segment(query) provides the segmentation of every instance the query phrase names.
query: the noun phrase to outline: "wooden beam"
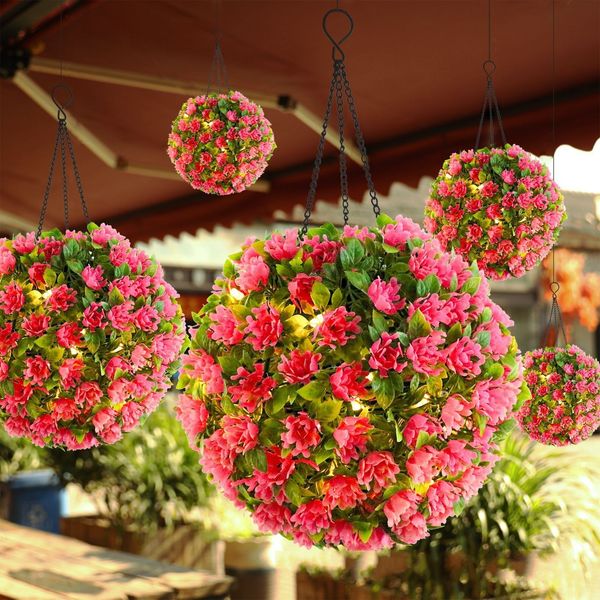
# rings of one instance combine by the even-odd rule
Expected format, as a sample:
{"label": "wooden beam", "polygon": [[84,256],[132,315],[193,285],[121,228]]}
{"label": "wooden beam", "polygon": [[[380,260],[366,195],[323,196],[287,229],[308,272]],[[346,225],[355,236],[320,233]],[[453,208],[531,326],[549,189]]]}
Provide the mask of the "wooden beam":
{"label": "wooden beam", "polygon": [[[62,66],[62,75],[67,77],[140,89],[186,96],[194,96],[205,91],[208,87],[205,82],[182,81],[163,77],[156,77],[138,73],[88,65],[65,62]],[[292,115],[314,132],[320,135],[322,128],[322,119],[300,102],[285,96],[268,95],[248,90],[246,94],[250,99],[263,107],[281,111]],[[29,70],[33,72],[56,75],[61,74],[61,67],[60,62],[54,59],[32,56],[30,61]],[[358,164],[362,164],[359,150],[351,140],[345,140],[345,151],[349,159]],[[326,140],[335,147],[339,149],[339,133],[335,128],[329,127],[327,133]]]}
{"label": "wooden beam", "polygon": [[[183,181],[175,171],[142,165],[132,164],[124,157],[117,154],[103,142],[92,132],[77,120],[69,111],[65,109],[70,133],[77,139],[108,167],[123,172],[149,177],[179,181]],[[16,73],[12,80],[14,84],[39,106],[55,119],[57,114],[57,108],[51,96],[26,74],[20,71]],[[270,189],[270,183],[265,180],[260,180],[248,189],[258,192],[267,193]]]}

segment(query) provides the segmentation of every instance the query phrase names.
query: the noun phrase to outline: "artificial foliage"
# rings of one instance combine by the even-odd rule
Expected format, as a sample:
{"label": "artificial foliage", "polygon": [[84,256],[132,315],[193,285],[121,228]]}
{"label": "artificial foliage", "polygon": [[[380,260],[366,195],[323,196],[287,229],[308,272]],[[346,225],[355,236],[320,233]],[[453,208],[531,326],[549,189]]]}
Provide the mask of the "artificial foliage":
{"label": "artificial foliage", "polygon": [[276,147],[270,122],[264,115],[262,108],[237,91],[225,93],[212,93],[187,99],[173,123],[168,140],[168,154],[178,174],[195,189],[212,194],[224,195],[242,191],[256,182],[264,171]]}
{"label": "artificial foliage", "polygon": [[0,240],[0,417],[9,435],[28,438],[36,445],[61,447],[71,450],[119,441],[123,433],[137,426],[142,417],[155,409],[170,386],[170,378],[178,366],[178,357],[185,339],[181,309],[176,301],[177,293],[165,280],[160,266],[110,226],[89,224],[86,231],[47,231],[38,238],[35,232]]}
{"label": "artificial foliage", "polygon": [[460,257],[442,251],[438,242],[408,218],[381,216],[375,229],[345,227],[342,233],[330,224],[310,230],[303,238],[295,229],[247,244],[227,261],[216,289],[195,319],[197,326],[180,374],[178,415],[193,445],[201,450],[201,465],[230,500],[249,509],[261,531],[283,534],[306,546],[342,545],[351,550],[389,548],[394,542],[413,543],[428,535],[428,528],[440,526],[479,490],[497,458],[497,437],[503,433],[518,397],[527,397],[517,345],[508,330],[512,320],[489,298],[488,282]]}
{"label": "artificial foliage", "polygon": [[545,167],[539,160],[516,145],[506,144],[504,148],[485,148],[454,153],[446,160],[431,187],[425,210],[425,228],[437,237],[443,249],[453,249],[468,261],[476,261],[486,277],[497,280],[521,276],[539,264],[557,240],[562,222],[566,219],[563,197]]}
{"label": "artificial foliage", "polygon": [[564,347],[549,347],[528,352],[524,358],[524,371],[526,382],[530,386],[532,397],[522,405],[516,415],[517,420],[522,430],[534,440],[548,445],[561,446],[578,443],[590,437],[600,425],[600,365],[596,359],[588,355],[574,344],[568,344]]}

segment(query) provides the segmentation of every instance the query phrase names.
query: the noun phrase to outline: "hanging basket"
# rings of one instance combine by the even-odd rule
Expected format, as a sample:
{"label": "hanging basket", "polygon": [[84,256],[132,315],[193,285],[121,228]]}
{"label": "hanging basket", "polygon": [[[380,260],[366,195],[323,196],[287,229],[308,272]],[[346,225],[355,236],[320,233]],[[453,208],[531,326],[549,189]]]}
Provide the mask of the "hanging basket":
{"label": "hanging basket", "polygon": [[260,530],[287,535],[303,545],[342,545],[351,550],[389,548],[395,542],[411,543],[428,536],[428,527],[440,525],[478,491],[497,458],[497,440],[506,432],[514,403],[525,392],[517,346],[507,329],[513,322],[489,297],[488,282],[461,258],[442,251],[438,243],[408,218],[379,216],[377,229],[345,228],[342,234],[331,224],[311,230],[302,238],[295,229],[249,244],[227,261],[216,291],[196,317],[198,326],[179,378],[180,396],[178,415],[193,445],[201,447],[201,466],[228,497],[251,511]]}
{"label": "hanging basket", "polygon": [[568,344],[564,347],[547,347],[529,352],[524,356],[525,378],[533,396],[522,405],[516,415],[520,428],[534,440],[548,445],[561,446],[576,444],[589,438],[600,425],[600,365],[596,359],[588,355],[576,345]]}
{"label": "hanging basket", "polygon": [[9,435],[28,438],[38,446],[55,446],[73,450],[118,441],[124,432],[137,426],[142,416],[154,410],[168,389],[184,339],[182,312],[176,301],[177,293],[163,278],[162,269],[142,251],[131,247],[129,242],[110,226],[89,224],[88,231],[68,231],[64,235],[57,229],[45,232],[38,238],[35,232],[0,241],[0,416]]}
{"label": "hanging basket", "polygon": [[262,108],[237,91],[231,91],[226,94],[210,93],[186,100],[174,121],[168,141],[168,154],[178,174],[195,189],[212,194],[225,195],[243,191],[257,181],[264,171],[276,147],[270,122],[265,117]]}
{"label": "hanging basket", "polygon": [[469,262],[476,261],[486,277],[497,280],[521,276],[539,264],[557,240],[562,222],[566,219],[563,197],[542,163],[518,146],[506,144],[503,148],[483,148],[476,151],[470,150],[454,154],[446,161],[432,185],[425,209],[425,227],[430,233],[435,234],[444,249],[453,249]]}

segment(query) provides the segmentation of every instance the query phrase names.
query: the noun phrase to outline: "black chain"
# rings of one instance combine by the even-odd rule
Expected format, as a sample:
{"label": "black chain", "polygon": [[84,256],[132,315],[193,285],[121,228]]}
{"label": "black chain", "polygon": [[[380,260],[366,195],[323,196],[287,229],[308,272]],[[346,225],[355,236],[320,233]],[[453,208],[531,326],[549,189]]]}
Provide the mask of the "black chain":
{"label": "black chain", "polygon": [[493,82],[493,75],[496,69],[496,64],[489,59],[484,62],[483,67],[487,77],[487,82],[477,135],[475,145],[475,149],[479,149],[486,113],[489,121],[488,140],[488,145],[492,148],[495,144],[495,131],[494,119],[496,119],[503,144],[506,144],[506,138],[501,115]]}
{"label": "black chain", "polygon": [[[88,208],[84,196],[84,192],[72,142],[67,126],[67,116],[63,106],[56,100],[56,92],[58,88],[66,89],[71,94],[70,88],[61,82],[53,91],[52,98],[58,109],[57,118],[57,131],[50,166],[48,178],[44,193],[36,235],[39,240],[41,236],[47,212],[50,193],[54,176],[57,155],[60,146],[63,200],[64,220],[65,230],[69,228],[68,176],[67,171],[67,149],[69,155],[81,203],[83,213],[86,223],[90,221]],[[69,104],[71,99],[70,95]]]}
{"label": "black chain", "polygon": [[325,143],[329,120],[331,114],[335,83],[338,76],[338,64],[334,62],[334,70],[329,90],[325,114],[318,146],[317,152],[313,166],[309,188],[306,201],[303,224],[301,231],[301,236],[306,235],[316,195],[318,181],[324,150]]}
{"label": "black chain", "polygon": [[207,86],[207,96],[214,82],[216,86],[216,92],[224,91],[229,92],[229,84],[228,75],[226,67],[219,37],[217,37],[212,61]]}
{"label": "black chain", "polygon": [[[323,19],[323,31],[332,43],[333,74],[331,81],[321,135],[313,167],[309,189],[306,202],[303,225],[300,231],[301,235],[306,235],[316,195],[318,179],[322,162],[327,130],[331,113],[334,90],[336,97],[339,143],[339,156],[340,182],[344,224],[347,225],[349,221],[349,202],[346,149],[345,144],[343,95],[345,95],[350,112],[372,205],[375,216],[379,216],[380,210],[377,196],[373,182],[365,143],[359,121],[355,103],[347,76],[344,61],[346,57],[340,45],[352,34],[354,23],[348,12],[342,9],[336,8],[326,12]],[[327,18],[334,13],[340,13],[348,19],[349,28],[345,35],[336,41],[329,32],[327,28]]]}
{"label": "black chain", "polygon": [[561,332],[566,345],[568,341],[558,300],[558,293],[560,286],[558,282],[552,281],[550,285],[550,289],[552,294],[552,299],[548,322],[542,338],[542,346],[547,347],[553,347],[557,345]]}
{"label": "black chain", "polygon": [[348,225],[349,217],[349,201],[348,188],[347,165],[344,140],[344,112],[343,99],[342,80],[340,76],[340,71],[338,68],[338,76],[335,83],[336,90],[337,115],[340,145],[339,152],[340,184],[343,212],[344,225]]}

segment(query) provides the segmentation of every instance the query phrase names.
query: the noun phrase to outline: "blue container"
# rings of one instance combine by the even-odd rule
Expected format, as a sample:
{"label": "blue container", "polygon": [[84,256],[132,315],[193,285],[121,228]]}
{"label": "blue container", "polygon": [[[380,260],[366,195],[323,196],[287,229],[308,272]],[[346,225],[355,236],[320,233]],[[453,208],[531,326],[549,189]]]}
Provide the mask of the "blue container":
{"label": "blue container", "polygon": [[60,517],[65,513],[66,505],[66,494],[64,488],[60,485],[58,477],[51,469],[43,470],[22,472],[10,477],[6,482],[9,492],[9,520],[18,524],[54,533],[59,533],[60,527]]}

